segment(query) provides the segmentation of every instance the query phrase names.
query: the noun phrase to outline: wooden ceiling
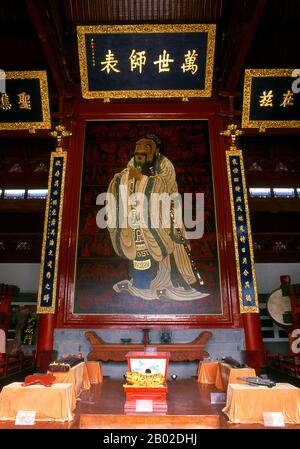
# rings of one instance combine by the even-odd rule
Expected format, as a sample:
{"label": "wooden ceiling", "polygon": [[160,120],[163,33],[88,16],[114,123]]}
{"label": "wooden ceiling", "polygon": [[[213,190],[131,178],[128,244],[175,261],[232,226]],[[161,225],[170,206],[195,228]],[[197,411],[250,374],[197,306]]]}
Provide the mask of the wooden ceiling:
{"label": "wooden ceiling", "polygon": [[1,68],[5,70],[48,69],[52,94],[74,94],[80,92],[76,29],[76,25],[107,24],[155,23],[217,23],[217,35],[214,86],[214,93],[221,90],[242,92],[243,75],[245,67],[296,67],[299,62],[299,53],[300,29],[298,25],[300,16],[300,2],[295,0],[136,0],[11,0],[0,5]]}

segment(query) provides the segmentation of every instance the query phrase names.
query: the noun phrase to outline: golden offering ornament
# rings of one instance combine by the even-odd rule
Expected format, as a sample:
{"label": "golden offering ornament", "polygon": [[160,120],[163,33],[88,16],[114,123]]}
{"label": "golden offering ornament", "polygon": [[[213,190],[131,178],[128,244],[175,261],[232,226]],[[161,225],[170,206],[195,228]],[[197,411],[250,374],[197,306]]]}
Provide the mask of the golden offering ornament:
{"label": "golden offering ornament", "polygon": [[125,386],[142,387],[159,387],[164,385],[164,381],[165,381],[164,375],[160,373],[150,374],[144,374],[133,371],[129,371],[125,373],[126,382],[127,380],[127,385]]}

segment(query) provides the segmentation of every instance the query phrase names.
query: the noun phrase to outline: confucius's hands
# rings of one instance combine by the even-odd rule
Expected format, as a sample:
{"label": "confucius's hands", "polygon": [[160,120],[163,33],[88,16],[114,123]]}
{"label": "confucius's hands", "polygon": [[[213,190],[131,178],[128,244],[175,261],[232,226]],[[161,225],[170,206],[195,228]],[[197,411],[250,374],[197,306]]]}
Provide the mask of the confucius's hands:
{"label": "confucius's hands", "polygon": [[142,179],[142,174],[140,170],[138,168],[134,167],[130,167],[129,170],[129,179],[131,179],[133,178],[139,181]]}

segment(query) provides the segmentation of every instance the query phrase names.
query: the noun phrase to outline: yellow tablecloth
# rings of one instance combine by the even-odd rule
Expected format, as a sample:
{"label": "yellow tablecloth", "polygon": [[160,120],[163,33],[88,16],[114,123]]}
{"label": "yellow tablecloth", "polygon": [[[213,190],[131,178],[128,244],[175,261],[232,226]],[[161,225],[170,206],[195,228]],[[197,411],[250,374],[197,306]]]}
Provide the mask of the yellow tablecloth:
{"label": "yellow tablecloth", "polygon": [[216,383],[217,373],[219,370],[219,363],[217,362],[200,362],[198,373],[198,383],[214,384]]}
{"label": "yellow tablecloth", "polygon": [[252,386],[244,384],[229,384],[227,392],[227,398],[226,405],[223,411],[228,417],[230,422],[235,423],[264,423],[263,418],[263,412],[283,412],[284,422],[289,423],[300,423],[300,389],[290,384],[286,384],[282,383],[270,388],[263,386]]}
{"label": "yellow tablecloth", "polygon": [[87,361],[86,364],[87,369],[88,373],[89,380],[91,384],[96,383],[96,384],[104,382],[103,381],[102,367],[101,362],[93,361]]}
{"label": "yellow tablecloth", "polygon": [[220,363],[219,368],[219,378],[217,375],[216,384],[216,388],[226,391],[229,384],[233,383],[236,384],[244,384],[244,381],[237,378],[242,377],[255,377],[256,373],[254,369],[249,367],[245,368],[234,368],[229,365],[225,363]]}
{"label": "yellow tablecloth", "polygon": [[53,384],[50,388],[37,384],[25,387],[21,387],[21,382],[16,382],[5,386],[0,393],[0,420],[15,420],[17,411],[36,411],[36,420],[41,421],[71,421],[73,418],[73,413],[76,407],[76,401],[73,400],[73,386],[69,383],[61,383]]}
{"label": "yellow tablecloth", "polygon": [[73,367],[67,372],[48,372],[48,374],[53,374],[56,378],[55,383],[71,383],[73,387],[73,401],[77,399],[81,391],[81,390],[85,390],[90,388],[90,382],[87,367],[85,362],[82,362],[77,365]]}
{"label": "yellow tablecloth", "polygon": [[234,368],[227,364],[218,362],[200,362],[200,365],[198,375],[198,382],[201,383],[214,384],[217,389],[226,391],[229,383],[239,383],[243,384],[244,382],[236,378],[243,377],[252,377],[256,376],[255,370],[252,368]]}

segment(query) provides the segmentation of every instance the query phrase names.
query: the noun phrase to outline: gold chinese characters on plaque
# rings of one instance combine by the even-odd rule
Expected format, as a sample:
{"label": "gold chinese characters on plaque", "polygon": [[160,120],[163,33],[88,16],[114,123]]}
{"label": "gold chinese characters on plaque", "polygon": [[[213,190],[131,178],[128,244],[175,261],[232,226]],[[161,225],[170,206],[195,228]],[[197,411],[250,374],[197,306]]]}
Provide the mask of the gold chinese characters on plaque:
{"label": "gold chinese characters on plaque", "polygon": [[196,24],[194,25],[137,25],[115,26],[78,26],[77,29],[82,95],[86,99],[102,98],[105,102],[112,98],[178,97],[185,99],[192,97],[207,97],[211,96],[216,26]]}

